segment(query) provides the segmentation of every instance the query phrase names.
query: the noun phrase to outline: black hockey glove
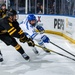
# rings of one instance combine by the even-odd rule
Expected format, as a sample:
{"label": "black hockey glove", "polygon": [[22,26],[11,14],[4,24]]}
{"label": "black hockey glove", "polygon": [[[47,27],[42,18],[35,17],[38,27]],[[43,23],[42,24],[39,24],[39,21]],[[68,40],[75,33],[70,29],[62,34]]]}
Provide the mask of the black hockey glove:
{"label": "black hockey glove", "polygon": [[21,34],[19,41],[23,43],[25,43],[28,39],[26,35],[25,34]]}
{"label": "black hockey glove", "polygon": [[29,46],[30,46],[34,47],[35,45],[34,41],[26,36],[25,34],[22,34],[20,37],[19,41],[23,43],[27,42]]}
{"label": "black hockey glove", "polygon": [[29,46],[30,46],[34,47],[35,45],[34,41],[32,39],[28,38],[27,42]]}

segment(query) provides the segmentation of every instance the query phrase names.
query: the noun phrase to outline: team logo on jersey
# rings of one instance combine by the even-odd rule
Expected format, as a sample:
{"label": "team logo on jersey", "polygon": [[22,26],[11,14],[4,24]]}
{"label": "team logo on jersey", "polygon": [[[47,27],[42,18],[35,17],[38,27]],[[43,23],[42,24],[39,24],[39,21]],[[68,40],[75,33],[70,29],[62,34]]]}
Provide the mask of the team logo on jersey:
{"label": "team logo on jersey", "polygon": [[41,22],[40,18],[42,17],[40,16],[38,16],[38,22]]}

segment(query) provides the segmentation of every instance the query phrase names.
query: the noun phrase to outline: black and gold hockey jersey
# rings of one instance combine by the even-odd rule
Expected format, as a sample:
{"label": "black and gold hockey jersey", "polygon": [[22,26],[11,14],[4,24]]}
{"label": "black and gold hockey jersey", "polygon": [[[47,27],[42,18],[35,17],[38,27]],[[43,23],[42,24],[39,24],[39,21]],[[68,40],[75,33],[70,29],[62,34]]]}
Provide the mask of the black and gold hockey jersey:
{"label": "black and gold hockey jersey", "polygon": [[10,22],[8,19],[8,17],[3,17],[5,18],[1,18],[0,21],[0,33],[1,35],[3,30],[4,32],[6,30],[9,34],[10,35],[14,37],[20,38],[20,35],[24,34],[20,27],[19,28],[19,23],[15,20],[14,22]]}

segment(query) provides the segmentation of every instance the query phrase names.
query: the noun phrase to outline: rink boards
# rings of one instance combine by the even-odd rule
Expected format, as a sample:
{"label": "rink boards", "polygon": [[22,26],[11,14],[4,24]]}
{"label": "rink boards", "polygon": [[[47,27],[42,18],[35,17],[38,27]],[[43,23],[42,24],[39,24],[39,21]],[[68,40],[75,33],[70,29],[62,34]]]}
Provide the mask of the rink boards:
{"label": "rink boards", "polygon": [[[74,17],[64,16],[60,15],[62,16],[56,15],[35,15],[37,18],[39,23],[44,25],[42,26],[45,28],[46,32],[46,33],[50,33],[60,35],[64,37],[73,43],[75,43],[75,28],[74,30],[75,26],[75,18]],[[28,16],[26,15],[19,15],[19,21],[18,19],[19,23]]]}

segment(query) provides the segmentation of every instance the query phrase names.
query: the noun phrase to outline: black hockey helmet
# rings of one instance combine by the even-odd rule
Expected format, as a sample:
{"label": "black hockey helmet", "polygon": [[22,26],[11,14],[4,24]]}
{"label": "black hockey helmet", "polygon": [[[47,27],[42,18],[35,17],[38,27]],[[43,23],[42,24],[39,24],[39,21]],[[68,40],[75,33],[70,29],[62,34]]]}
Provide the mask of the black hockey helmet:
{"label": "black hockey helmet", "polygon": [[13,9],[9,9],[6,14],[8,17],[11,16],[17,15],[17,12]]}

